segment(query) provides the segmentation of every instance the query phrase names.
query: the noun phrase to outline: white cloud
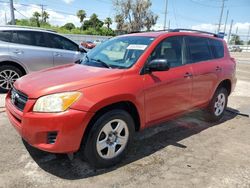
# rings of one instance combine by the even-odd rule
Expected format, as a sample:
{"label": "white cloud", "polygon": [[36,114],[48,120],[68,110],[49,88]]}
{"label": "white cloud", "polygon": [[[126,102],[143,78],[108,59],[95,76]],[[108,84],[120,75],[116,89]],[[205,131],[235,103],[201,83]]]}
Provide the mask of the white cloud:
{"label": "white cloud", "polygon": [[62,0],[67,4],[70,4],[75,1],[73,0]]}
{"label": "white cloud", "polygon": [[[51,9],[46,9],[46,10],[49,14],[49,20],[48,20],[52,25],[56,25],[61,26],[65,24],[66,23],[70,22],[76,25],[76,26],[80,26],[79,18],[76,17],[78,16],[72,15],[68,15],[64,14],[54,11]],[[32,4],[29,6],[22,6],[18,4],[14,4],[14,6],[17,11],[15,11],[15,18],[18,19],[24,19],[32,17],[33,13],[36,11],[41,11],[41,7],[40,7],[37,5]],[[4,3],[3,8],[1,6],[0,13],[0,25],[4,25],[5,23],[5,14],[6,12],[7,22],[11,21],[10,20],[10,16],[9,7],[5,4]]]}
{"label": "white cloud", "polygon": [[[236,22],[238,23],[234,23],[232,29],[232,33],[236,33],[237,27],[238,29],[238,34],[241,35],[246,35],[249,29],[250,23],[250,22],[246,22],[244,23]],[[206,23],[192,26],[192,29],[202,30],[210,32],[217,32],[218,26],[219,25],[211,24],[204,24]],[[230,24],[227,24],[226,27],[226,33],[228,33],[229,32]],[[221,27],[221,31],[225,30],[224,29],[225,24],[224,23]]]}

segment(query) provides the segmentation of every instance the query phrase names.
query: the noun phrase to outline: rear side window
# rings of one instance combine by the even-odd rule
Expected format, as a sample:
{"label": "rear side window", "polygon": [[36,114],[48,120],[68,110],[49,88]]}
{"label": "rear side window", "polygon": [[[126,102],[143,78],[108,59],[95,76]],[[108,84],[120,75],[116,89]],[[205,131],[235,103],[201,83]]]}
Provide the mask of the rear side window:
{"label": "rear side window", "polygon": [[10,42],[11,36],[12,32],[11,34],[11,31],[0,31],[0,41],[9,42]]}
{"label": "rear side window", "polygon": [[222,41],[211,39],[209,39],[209,42],[211,46],[211,48],[213,52],[214,58],[216,59],[225,57],[224,56],[224,46]]}
{"label": "rear side window", "polygon": [[76,44],[69,40],[61,36],[53,34],[49,34],[50,42],[50,47],[53,48],[61,49],[66,50],[74,51],[78,51],[78,46]]}
{"label": "rear side window", "polygon": [[46,42],[44,36],[45,35],[41,32],[29,31],[17,31],[16,34],[18,36],[14,37],[15,35],[14,33],[13,38],[16,38],[12,40],[14,41],[13,42],[15,41],[20,44],[36,46],[43,47],[47,47]]}
{"label": "rear side window", "polygon": [[212,53],[208,43],[208,39],[207,38],[199,37],[186,37],[186,44],[189,50],[188,59],[188,63],[197,63],[195,62],[205,61],[213,59]]}

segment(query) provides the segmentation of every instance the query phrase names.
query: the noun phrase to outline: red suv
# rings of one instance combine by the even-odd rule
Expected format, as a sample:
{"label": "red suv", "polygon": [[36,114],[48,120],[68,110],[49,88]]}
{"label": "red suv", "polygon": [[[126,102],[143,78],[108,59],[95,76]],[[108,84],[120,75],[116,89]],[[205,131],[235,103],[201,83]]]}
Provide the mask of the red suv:
{"label": "red suv", "polygon": [[79,151],[82,157],[95,167],[107,167],[119,162],[128,150],[135,132],[159,123],[176,117],[188,111],[199,108],[206,109],[206,118],[210,121],[217,121],[221,119],[227,105],[228,96],[234,88],[236,82],[235,73],[236,63],[230,56],[226,43],[218,35],[204,32],[192,31],[173,30],[168,32],[155,32],[131,34],[113,38],[96,47],[85,56],[79,64],[71,64],[45,70],[27,75],[16,81],[13,88],[6,97],[6,109],[10,121],[25,141],[33,146],[42,150],[55,153],[72,153]]}

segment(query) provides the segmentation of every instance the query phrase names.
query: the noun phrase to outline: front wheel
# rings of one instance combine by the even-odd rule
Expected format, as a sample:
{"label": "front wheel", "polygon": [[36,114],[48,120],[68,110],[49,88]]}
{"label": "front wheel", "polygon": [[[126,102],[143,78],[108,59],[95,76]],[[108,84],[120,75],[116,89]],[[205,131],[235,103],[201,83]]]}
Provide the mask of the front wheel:
{"label": "front wheel", "polygon": [[226,108],[227,107],[228,97],[228,92],[225,88],[221,87],[223,88],[218,88],[215,93],[211,101],[210,102],[208,107],[206,111],[206,119],[211,122],[215,122],[220,120],[223,116]]}
{"label": "front wheel", "polygon": [[81,152],[85,159],[93,166],[99,168],[103,168],[112,166],[121,161],[125,155],[132,140],[134,133],[134,122],[130,114],[123,110],[112,110],[101,115],[93,125],[87,137],[86,143],[83,144],[85,145],[81,148]]}
{"label": "front wheel", "polygon": [[5,93],[9,91],[13,86],[14,82],[23,75],[21,71],[21,70],[14,66],[10,65],[4,65],[0,67],[0,91],[1,93]]}

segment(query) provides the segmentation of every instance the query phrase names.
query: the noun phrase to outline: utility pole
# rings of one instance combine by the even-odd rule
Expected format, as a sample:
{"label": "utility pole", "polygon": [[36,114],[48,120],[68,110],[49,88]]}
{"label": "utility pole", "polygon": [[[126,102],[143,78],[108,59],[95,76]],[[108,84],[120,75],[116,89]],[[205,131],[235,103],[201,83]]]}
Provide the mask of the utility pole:
{"label": "utility pole", "polygon": [[226,29],[228,16],[229,14],[229,10],[227,10],[226,18],[225,22],[224,31],[224,35],[226,33]]}
{"label": "utility pole", "polygon": [[225,0],[222,0],[222,4],[220,16],[218,28],[218,34],[220,32],[221,24],[223,14],[225,2]]}
{"label": "utility pole", "polygon": [[11,19],[11,24],[14,25],[15,25],[15,20],[14,9],[13,0],[9,0],[11,1],[8,3],[10,3],[10,7]]}
{"label": "utility pole", "polygon": [[248,51],[249,46],[248,42],[250,34],[250,24],[249,27],[247,37],[247,53]]}
{"label": "utility pole", "polygon": [[48,5],[39,4],[39,5],[41,8],[41,18],[43,23],[44,17],[43,19],[44,14],[43,16],[45,8],[44,7]]}
{"label": "utility pole", "polygon": [[227,42],[229,45],[231,34],[233,24],[233,20],[231,20],[231,22],[228,36]]}
{"label": "utility pole", "polygon": [[168,29],[170,29],[170,21],[169,19],[168,25]]}
{"label": "utility pole", "polygon": [[162,29],[166,30],[166,26],[167,22],[166,24],[167,20],[167,14],[168,4],[168,0],[165,0],[165,11],[164,15],[165,13],[164,22],[164,28]]}
{"label": "utility pole", "polygon": [[7,19],[6,10],[5,13],[5,25],[7,25]]}
{"label": "utility pole", "polygon": [[236,32],[235,32],[237,36],[238,32],[238,25],[236,28]]}

